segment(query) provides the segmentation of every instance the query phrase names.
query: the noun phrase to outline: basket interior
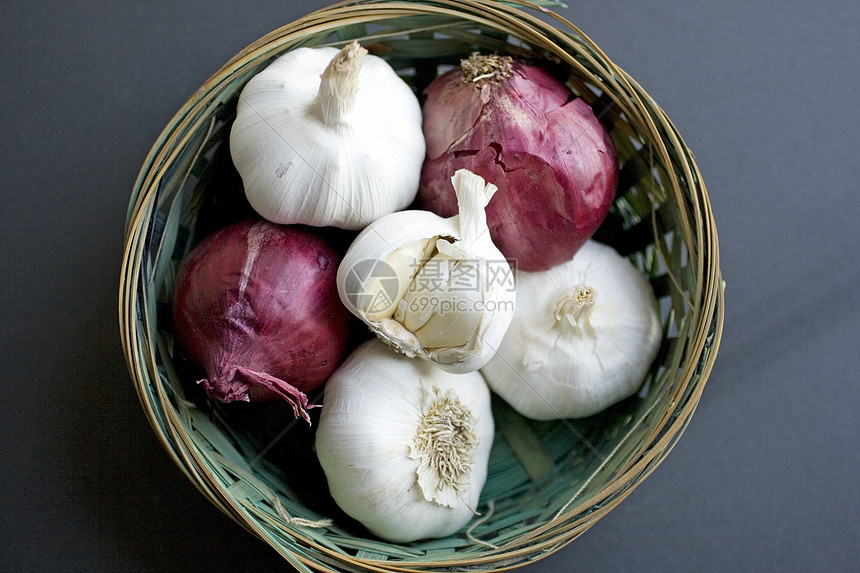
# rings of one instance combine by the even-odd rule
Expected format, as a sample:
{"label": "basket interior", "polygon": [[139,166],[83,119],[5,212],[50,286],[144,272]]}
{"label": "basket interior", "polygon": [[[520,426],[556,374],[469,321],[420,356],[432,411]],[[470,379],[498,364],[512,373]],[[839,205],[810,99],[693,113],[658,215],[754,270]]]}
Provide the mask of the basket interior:
{"label": "basket interior", "polygon": [[[398,567],[422,570],[467,563],[507,567],[535,559],[569,542],[617,503],[656,466],[682,432],[697,401],[719,339],[718,301],[705,300],[717,271],[703,219],[707,219],[707,200],[692,159],[669,123],[649,98],[574,28],[563,32],[535,17],[508,22],[506,8],[498,15],[445,8],[446,2],[404,5],[382,2],[369,11],[360,5],[331,9],[273,33],[241,53],[201,88],[162,134],[141,173],[129,213],[124,299],[129,301],[125,346],[144,409],[165,447],[193,483],[222,510],[268,542],[296,567],[352,569]],[[618,195],[609,216],[595,237],[628,256],[652,283],[660,305],[664,334],[661,350],[639,394],[587,419],[538,422],[528,420],[494,397],[497,430],[479,511],[483,515],[455,536],[411,544],[391,544],[375,538],[339,510],[324,487],[325,480],[312,449],[313,428],[295,422],[290,407],[213,404],[194,383],[199,373],[176,352],[170,330],[170,298],[178,265],[191,248],[209,232],[251,212],[229,155],[228,135],[242,85],[280,53],[301,46],[342,45],[353,38],[390,63],[418,94],[431,79],[475,50],[553,58],[575,92],[589,103],[612,134],[622,163]]]}

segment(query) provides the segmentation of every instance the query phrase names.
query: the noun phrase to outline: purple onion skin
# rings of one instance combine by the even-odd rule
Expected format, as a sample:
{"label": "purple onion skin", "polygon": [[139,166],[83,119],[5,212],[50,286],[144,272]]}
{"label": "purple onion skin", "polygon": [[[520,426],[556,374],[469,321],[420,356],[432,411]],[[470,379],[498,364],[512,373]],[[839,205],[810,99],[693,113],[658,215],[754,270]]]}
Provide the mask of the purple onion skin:
{"label": "purple onion skin", "polygon": [[309,421],[307,393],[323,384],[343,360],[353,324],[352,316],[339,300],[335,280],[340,257],[323,239],[302,229],[255,220],[232,224],[209,235],[190,253],[180,268],[173,292],[173,322],[176,339],[187,358],[205,370],[207,377],[200,381],[211,398],[224,402],[241,401],[259,402],[283,399],[292,405],[297,415]]}
{"label": "purple onion skin", "polygon": [[421,207],[447,218],[457,213],[457,201],[449,179],[458,169],[466,168],[499,187],[486,210],[492,240],[503,254],[523,271],[540,271],[570,260],[579,248],[594,234],[605,218],[614,199],[618,182],[618,156],[613,141],[589,106],[543,68],[514,60],[509,77],[498,82],[485,82],[480,86],[464,81],[462,70],[457,67],[436,78],[424,92],[423,117],[427,149],[418,196]]}

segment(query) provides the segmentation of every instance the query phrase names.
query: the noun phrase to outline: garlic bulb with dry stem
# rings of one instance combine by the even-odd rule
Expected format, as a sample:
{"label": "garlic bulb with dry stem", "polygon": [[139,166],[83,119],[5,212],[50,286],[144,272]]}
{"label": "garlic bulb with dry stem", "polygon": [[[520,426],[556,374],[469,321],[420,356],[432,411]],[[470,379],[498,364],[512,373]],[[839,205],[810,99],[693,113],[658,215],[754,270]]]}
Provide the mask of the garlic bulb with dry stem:
{"label": "garlic bulb with dry stem", "polygon": [[316,438],[316,451],[325,473],[331,494],[340,508],[379,537],[398,543],[450,535],[465,526],[474,515],[487,474],[487,467],[494,431],[489,389],[478,372],[459,375],[447,373],[423,361],[413,360],[392,351],[378,340],[371,340],[359,346],[327,382]]}
{"label": "garlic bulb with dry stem", "polygon": [[242,90],[230,136],[230,149],[234,164],[242,178],[248,200],[260,215],[276,223],[361,229],[380,216],[405,208],[415,197],[425,151],[420,106],[412,90],[385,61],[353,42],[340,51],[335,48],[298,48],[281,56],[251,79]]}
{"label": "garlic bulb with dry stem", "polygon": [[515,316],[495,356],[481,371],[491,388],[521,414],[539,420],[585,417],[594,414],[635,393],[642,384],[662,341],[662,330],[655,297],[648,281],[631,263],[608,246],[589,239],[570,262],[539,272],[518,272],[517,287],[520,296]]}
{"label": "garlic bulb with dry stem", "polygon": [[377,219],[358,236],[348,250],[339,268],[337,280],[338,291],[345,306],[368,325],[383,341],[409,356],[425,359],[450,372],[461,373],[477,370],[491,358],[494,348],[500,343],[514,313],[516,295],[512,271],[508,263],[490,240],[484,208],[497,188],[467,170],[460,170],[451,178],[460,206],[459,215],[446,219],[425,211],[402,211]]}

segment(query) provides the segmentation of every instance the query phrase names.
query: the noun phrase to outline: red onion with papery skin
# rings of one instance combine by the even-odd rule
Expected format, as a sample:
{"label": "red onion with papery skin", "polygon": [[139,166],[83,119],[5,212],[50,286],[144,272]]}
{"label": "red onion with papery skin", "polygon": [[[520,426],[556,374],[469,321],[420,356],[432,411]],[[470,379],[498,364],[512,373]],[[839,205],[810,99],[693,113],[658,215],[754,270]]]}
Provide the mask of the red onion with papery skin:
{"label": "red onion with papery skin", "polygon": [[457,201],[450,184],[451,175],[459,169],[468,169],[499,188],[486,209],[492,241],[522,271],[541,271],[570,260],[579,248],[593,235],[604,220],[615,197],[618,179],[618,156],[612,139],[591,108],[542,66],[504,56],[473,55],[458,66],[435,79],[424,91],[423,116],[427,150],[418,196],[421,207],[446,218],[457,213]]}
{"label": "red onion with papery skin", "polygon": [[175,283],[173,298],[173,327],[178,344],[188,358],[206,371],[206,378],[200,380],[210,397],[225,402],[239,401],[262,402],[281,398],[291,404],[296,414],[309,422],[307,393],[323,384],[343,360],[353,323],[352,316],[340,301],[335,282],[340,255],[320,237],[299,228],[277,225],[261,219],[232,224],[212,233],[197,245],[182,264]]}

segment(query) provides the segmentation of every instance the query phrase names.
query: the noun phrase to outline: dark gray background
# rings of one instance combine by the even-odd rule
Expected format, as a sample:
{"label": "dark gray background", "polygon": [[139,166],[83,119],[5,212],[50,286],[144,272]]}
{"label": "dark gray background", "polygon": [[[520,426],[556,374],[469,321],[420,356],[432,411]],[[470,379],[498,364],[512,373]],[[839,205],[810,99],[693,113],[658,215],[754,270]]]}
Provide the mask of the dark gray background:
{"label": "dark gray background", "polygon": [[[571,545],[525,571],[775,571],[848,570],[858,563],[858,450],[860,294],[857,95],[860,90],[860,11],[856,2],[578,1],[559,11],[579,26],[660,103],[696,154],[711,196],[720,235],[722,268],[727,284],[726,325],[719,357],[689,429],[666,461],[623,503]],[[0,443],[0,571],[254,571],[284,567],[277,555],[207,503],[164,454],[139,407],[121,355],[117,322],[117,293],[124,220],[130,191],[145,154],[172,115],[207,77],[249,42],[327,2],[246,0],[233,2],[4,2],[0,6],[2,80],[0,91],[0,270],[0,329],[2,404]]]}

